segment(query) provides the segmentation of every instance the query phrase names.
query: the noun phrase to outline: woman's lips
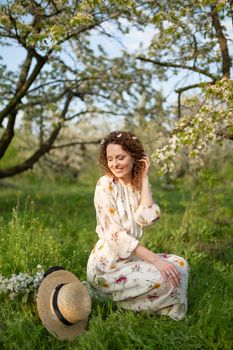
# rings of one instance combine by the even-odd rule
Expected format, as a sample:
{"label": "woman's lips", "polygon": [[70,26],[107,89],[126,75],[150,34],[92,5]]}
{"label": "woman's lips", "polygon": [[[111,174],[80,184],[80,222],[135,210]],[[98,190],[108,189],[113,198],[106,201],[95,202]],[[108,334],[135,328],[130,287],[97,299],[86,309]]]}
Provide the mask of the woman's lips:
{"label": "woman's lips", "polygon": [[113,172],[117,172],[115,173],[121,172],[124,170],[122,169],[114,169]]}

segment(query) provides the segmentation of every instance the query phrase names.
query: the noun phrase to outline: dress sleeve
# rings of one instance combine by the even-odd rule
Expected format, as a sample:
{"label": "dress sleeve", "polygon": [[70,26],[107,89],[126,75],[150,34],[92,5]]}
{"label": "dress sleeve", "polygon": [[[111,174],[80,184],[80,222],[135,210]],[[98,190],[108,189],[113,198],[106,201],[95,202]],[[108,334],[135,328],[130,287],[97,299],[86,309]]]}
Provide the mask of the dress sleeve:
{"label": "dress sleeve", "polygon": [[134,214],[135,221],[142,227],[149,225],[156,221],[160,219],[160,210],[159,206],[155,203],[154,203],[150,206],[148,206],[141,204],[138,206]]}
{"label": "dress sleeve", "polygon": [[97,225],[97,232],[102,240],[108,243],[109,248],[116,254],[118,259],[126,259],[131,256],[139,242],[138,240],[128,234],[126,229],[122,225],[115,199],[113,193],[113,189],[111,183],[106,183],[106,181],[98,181],[95,192],[94,201],[96,211]]}

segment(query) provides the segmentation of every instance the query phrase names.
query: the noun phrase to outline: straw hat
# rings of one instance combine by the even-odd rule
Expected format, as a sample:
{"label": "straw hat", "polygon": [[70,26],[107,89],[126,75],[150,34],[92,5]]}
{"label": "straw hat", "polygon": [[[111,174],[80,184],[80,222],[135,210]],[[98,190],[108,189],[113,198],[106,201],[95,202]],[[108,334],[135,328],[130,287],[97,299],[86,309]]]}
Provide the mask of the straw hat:
{"label": "straw hat", "polygon": [[62,267],[56,266],[51,268],[44,274],[44,278],[38,290],[37,299],[37,307],[39,316],[43,324],[47,329],[51,333],[59,339],[64,340],[72,340],[77,336],[84,332],[87,325],[89,315],[91,311],[91,298],[87,288],[85,287],[73,273],[67,271]]}

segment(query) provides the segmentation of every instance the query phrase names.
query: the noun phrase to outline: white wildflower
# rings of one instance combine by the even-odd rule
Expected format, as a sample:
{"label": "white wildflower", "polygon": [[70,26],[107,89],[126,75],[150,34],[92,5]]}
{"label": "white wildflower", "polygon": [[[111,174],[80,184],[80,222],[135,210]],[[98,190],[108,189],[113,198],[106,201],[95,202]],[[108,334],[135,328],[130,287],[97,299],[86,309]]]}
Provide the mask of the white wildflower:
{"label": "white wildflower", "polygon": [[44,271],[43,270],[41,265],[38,265],[37,268],[40,271],[37,271],[35,275],[32,276],[26,273],[19,273],[18,275],[14,274],[9,278],[3,277],[5,276],[0,275],[0,293],[4,293],[9,295],[10,299],[12,299],[19,295],[27,296],[30,292],[35,292],[36,290],[39,286],[43,278]]}

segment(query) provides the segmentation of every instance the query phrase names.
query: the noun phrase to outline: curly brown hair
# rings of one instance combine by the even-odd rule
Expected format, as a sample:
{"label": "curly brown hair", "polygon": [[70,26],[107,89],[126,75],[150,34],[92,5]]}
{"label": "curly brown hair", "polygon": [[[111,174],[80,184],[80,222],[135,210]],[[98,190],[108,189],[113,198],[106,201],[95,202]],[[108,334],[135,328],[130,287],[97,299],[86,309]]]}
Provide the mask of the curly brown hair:
{"label": "curly brown hair", "polygon": [[101,143],[100,148],[98,159],[101,168],[105,174],[113,175],[108,166],[107,159],[107,153],[106,149],[109,144],[116,144],[121,145],[122,149],[127,152],[133,157],[134,163],[132,171],[132,176],[131,185],[137,190],[141,191],[142,180],[142,176],[144,168],[144,163],[139,161],[145,154],[144,149],[141,143],[137,137],[133,133],[126,131],[113,131],[104,138]]}

